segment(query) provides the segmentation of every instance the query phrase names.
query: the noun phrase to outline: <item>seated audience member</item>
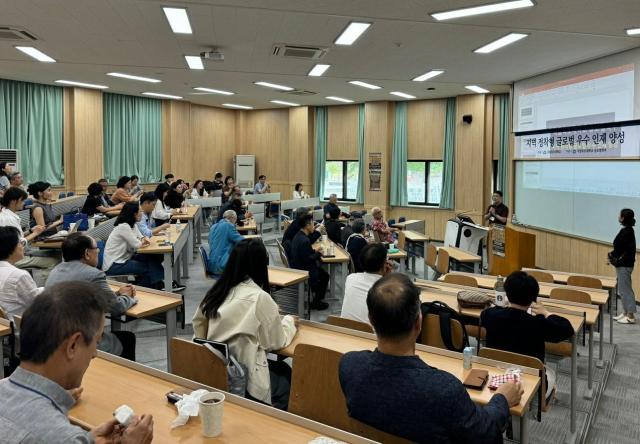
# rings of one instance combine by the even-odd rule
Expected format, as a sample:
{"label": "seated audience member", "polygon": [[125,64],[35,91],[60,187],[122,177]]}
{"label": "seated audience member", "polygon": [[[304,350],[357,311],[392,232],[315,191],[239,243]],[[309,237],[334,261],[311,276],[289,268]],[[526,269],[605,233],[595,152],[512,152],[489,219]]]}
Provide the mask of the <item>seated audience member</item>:
{"label": "seated audience member", "polygon": [[0,420],[3,435],[9,442],[58,444],[67,443],[126,443],[147,444],[153,440],[153,418],[149,415],[136,416],[125,429],[113,418],[89,431],[70,423],[66,415],[81,395],[82,378],[96,352],[104,327],[104,316],[107,306],[98,289],[87,283],[79,282],[69,282],[49,288],[39,296],[25,312],[21,323],[20,340],[21,365],[7,378],[0,381],[0,397],[3,401],[3,406],[0,410]]}
{"label": "seated audience member", "polygon": [[131,187],[129,190],[130,195],[134,196],[140,194],[142,194],[144,191],[143,187],[139,184],[139,177],[136,175],[132,175],[131,178]]}
{"label": "seated audience member", "polygon": [[23,177],[21,173],[16,171],[12,173],[9,177],[11,187],[16,187],[21,189],[26,192],[26,186],[25,188]]}
{"label": "seated audience member", "polygon": [[[137,303],[134,287],[128,284],[121,287],[115,292],[108,285],[105,273],[97,268],[99,255],[99,251],[96,241],[87,235],[80,233],[73,233],[66,238],[62,246],[62,253],[64,261],[55,267],[50,273],[45,285],[46,289],[61,283],[75,281],[86,282],[99,291],[108,304],[110,316],[115,317],[123,315],[127,310]],[[98,349],[113,354],[135,361],[135,335],[127,331],[105,331],[98,345]]]}
{"label": "seated audience member", "polygon": [[115,204],[125,203],[133,201],[136,201],[139,196],[138,194],[132,195],[130,191],[132,186],[131,183],[131,178],[127,176],[123,176],[118,179],[116,186],[118,187],[111,197],[111,201]]}
{"label": "seated audience member", "polygon": [[247,211],[243,208],[242,201],[238,198],[234,198],[229,201],[224,205],[220,209],[218,216],[218,221],[222,220],[224,213],[229,210],[233,210],[236,214],[237,220],[242,221],[251,217],[253,215]]}
{"label": "seated audience member", "polygon": [[154,220],[156,226],[162,225],[170,221],[172,216],[175,212],[163,202],[171,187],[165,183],[159,183],[154,192],[157,198],[155,206],[152,212],[151,216]]}
{"label": "seated audience member", "polygon": [[149,245],[149,240],[141,234],[137,226],[142,216],[142,212],[138,203],[130,202],[125,204],[115,223],[115,227],[108,238],[105,247],[102,269],[108,275],[119,275],[134,274],[138,285],[150,288],[161,288],[164,275],[164,269],[158,258],[162,259],[160,255],[138,254],[137,249]]}
{"label": "seated audience member", "polygon": [[124,204],[122,203],[112,206],[107,203],[105,206],[106,199],[105,199],[101,185],[97,183],[93,183],[88,186],[87,190],[88,194],[82,207],[81,212],[89,216],[93,216],[98,213],[105,214],[107,215],[114,212],[121,210]]}
{"label": "seated audience member", "polygon": [[337,204],[338,200],[337,199],[337,195],[334,193],[329,196],[329,201],[323,208],[324,220],[328,219],[330,214],[331,210],[336,208],[340,211],[340,215],[341,215],[348,218],[351,215],[348,213],[342,212]]}
{"label": "seated audience member", "polygon": [[29,185],[28,192],[33,196],[34,200],[33,204],[30,210],[31,214],[30,226],[46,226],[45,232],[41,233],[41,237],[47,237],[57,232],[59,227],[63,222],[62,216],[56,217],[54,210],[51,204],[52,197],[51,184],[39,181]]}
{"label": "seated audience member", "polygon": [[170,223],[165,223],[158,226],[157,227],[152,214],[156,206],[157,198],[154,192],[147,192],[141,196],[139,201],[142,212],[141,220],[137,225],[142,235],[148,238],[158,234],[162,231],[170,227]]}
{"label": "seated audience member", "polygon": [[346,399],[349,415],[355,419],[383,431],[415,442],[444,444],[449,443],[502,443],[502,433],[509,419],[509,408],[519,404],[522,393],[521,384],[507,383],[498,388],[488,404],[483,407],[474,404],[462,383],[453,375],[430,366],[415,354],[416,339],[421,330],[420,291],[405,274],[391,273],[378,280],[368,293],[367,302],[370,322],[376,333],[378,345],[376,350],[349,352],[342,357],[339,370],[339,379]]}
{"label": "seated audience member", "polygon": [[193,321],[194,337],[227,343],[231,354],[248,369],[247,393],[249,398],[287,410],[291,376],[291,368],[283,361],[275,361],[267,360],[267,353],[288,346],[296,334],[294,318],[290,316],[280,317],[279,309],[269,293],[268,267],[269,257],[264,245],[260,239],[243,240],[237,244],[231,253],[228,264],[220,278],[207,293],[204,299],[196,311]]}
{"label": "seated audience member", "polygon": [[102,178],[98,180],[98,184],[101,186],[102,190],[102,196],[103,204],[105,207],[110,206],[114,206],[114,204],[111,200],[108,193],[108,181],[104,178]]}
{"label": "seated audience member", "polygon": [[[234,185],[232,189],[232,191],[230,195],[230,200],[233,199],[241,199],[243,195],[243,193],[241,189],[238,185]],[[250,194],[250,192],[248,190],[246,194]]]}
{"label": "seated audience member", "polygon": [[0,190],[4,191],[10,187],[10,176],[12,173],[12,165],[7,162],[0,162]]}
{"label": "seated audience member", "polygon": [[294,188],[293,195],[293,199],[306,199],[311,197],[303,190],[303,186],[302,183],[296,183]]}
{"label": "seated audience member", "polygon": [[196,180],[191,191],[190,196],[193,199],[201,198],[202,197],[206,197],[204,186],[204,182],[201,180]]}
{"label": "seated audience member", "polygon": [[233,193],[233,189],[235,185],[233,176],[226,176],[224,180],[224,185],[222,189],[222,202],[225,203],[229,200],[232,193]]}
{"label": "seated audience member", "polygon": [[254,187],[254,194],[262,194],[269,193],[271,188],[269,184],[266,181],[266,176],[264,175],[260,175],[257,182]]}
{"label": "seated audience member", "polygon": [[344,247],[350,255],[354,265],[356,272],[361,272],[364,270],[360,260],[360,256],[363,248],[368,244],[368,240],[364,237],[365,227],[365,222],[361,219],[356,219],[351,225],[351,233],[345,238],[346,227],[343,231],[343,243]]}
{"label": "seated audience member", "polygon": [[[23,234],[20,218],[16,212],[23,210],[24,206],[24,202],[28,196],[26,192],[19,188],[13,186],[6,190],[3,196],[0,200],[2,207],[0,210],[0,226],[6,226],[15,227],[20,234],[21,238],[28,242],[32,241],[44,231],[45,226],[35,226],[31,228],[31,233],[25,236]],[[18,268],[24,269],[31,268],[36,268],[45,270],[49,270],[59,263],[58,257],[36,256],[25,256],[25,258],[13,264]]]}
{"label": "seated audience member", "polygon": [[[545,342],[561,342],[571,337],[574,333],[571,323],[561,316],[550,314],[544,306],[536,303],[539,292],[539,285],[535,278],[522,271],[516,271],[509,275],[504,284],[509,302],[509,307],[494,307],[484,310],[481,315],[481,324],[486,330],[486,346],[538,358],[541,362],[545,363]],[[555,386],[555,372],[550,368],[546,366],[547,386],[547,396],[549,396]],[[526,311],[531,308],[531,315]]]}
{"label": "seated audience member", "polygon": [[338,219],[340,215],[340,208],[334,207],[329,210],[328,217],[324,223],[328,237],[332,241],[337,244],[342,245],[342,230],[343,226]]}
{"label": "seated audience member", "polygon": [[323,301],[329,280],[329,276],[326,271],[321,268],[318,262],[321,257],[322,247],[315,252],[310,241],[310,235],[315,231],[314,227],[313,216],[307,213],[300,221],[300,229],[291,243],[289,259],[290,267],[301,270],[305,270],[309,272],[309,281],[314,294],[314,298],[311,304],[311,308],[319,310],[324,310],[328,308],[328,304]]}
{"label": "seated audience member", "polygon": [[172,183],[164,199],[164,203],[166,207],[177,210],[181,208],[183,204],[184,200],[183,192],[185,188],[184,185],[184,181],[180,180]]}
{"label": "seated audience member", "polygon": [[14,226],[2,226],[0,229],[0,305],[10,316],[21,315],[24,310],[29,306],[42,289],[38,287],[29,273],[16,267],[15,264],[24,259],[24,243],[21,238],[21,233]]}
{"label": "seated audience member", "polygon": [[168,186],[171,186],[174,181],[175,181],[175,176],[171,173],[169,173],[164,176],[165,182]]}
{"label": "seated audience member", "polygon": [[222,190],[224,186],[223,175],[221,172],[216,172],[214,176],[214,179],[212,183],[212,187],[210,191]]}
{"label": "seated audience member", "polygon": [[225,268],[231,252],[236,244],[244,239],[238,232],[236,228],[237,216],[233,210],[226,210],[223,214],[223,218],[211,227],[208,238],[210,249],[208,261],[208,269],[211,273],[220,274]]}
{"label": "seated audience member", "polygon": [[372,215],[373,219],[371,227],[374,232],[378,233],[380,242],[384,242],[393,243],[393,230],[389,227],[384,219],[382,210],[378,207],[374,207],[372,210]]}
{"label": "seated audience member", "polygon": [[[282,244],[288,257],[290,257],[291,244],[295,236],[306,222],[306,216],[311,214],[308,208],[301,207],[296,210],[296,217],[290,224],[285,231],[282,241]],[[322,235],[317,227],[309,236],[309,240],[311,244],[314,244]]]}
{"label": "seated audience member", "polygon": [[363,272],[349,274],[346,279],[345,284],[344,298],[340,317],[356,320],[360,322],[369,323],[368,309],[367,304],[367,295],[372,286],[383,276],[387,275],[393,270],[393,266],[387,259],[387,250],[383,244],[379,243],[373,243],[365,246],[362,250],[360,257],[360,261],[363,268]]}

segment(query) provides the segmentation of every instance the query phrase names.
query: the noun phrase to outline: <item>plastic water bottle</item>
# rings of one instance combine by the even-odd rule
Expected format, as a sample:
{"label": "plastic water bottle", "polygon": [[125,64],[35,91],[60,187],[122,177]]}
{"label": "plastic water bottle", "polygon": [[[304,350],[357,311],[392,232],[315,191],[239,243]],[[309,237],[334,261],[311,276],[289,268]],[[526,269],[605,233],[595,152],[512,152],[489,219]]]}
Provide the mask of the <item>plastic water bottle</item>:
{"label": "plastic water bottle", "polygon": [[181,230],[182,224],[181,220],[179,218],[176,223],[176,230],[179,231]]}
{"label": "plastic water bottle", "polygon": [[505,307],[507,305],[508,301],[504,287],[504,281],[503,277],[499,275],[496,282],[495,287],[495,306]]}
{"label": "plastic water bottle", "polygon": [[468,346],[463,349],[463,366],[464,370],[470,370],[472,367],[472,365],[473,347]]}

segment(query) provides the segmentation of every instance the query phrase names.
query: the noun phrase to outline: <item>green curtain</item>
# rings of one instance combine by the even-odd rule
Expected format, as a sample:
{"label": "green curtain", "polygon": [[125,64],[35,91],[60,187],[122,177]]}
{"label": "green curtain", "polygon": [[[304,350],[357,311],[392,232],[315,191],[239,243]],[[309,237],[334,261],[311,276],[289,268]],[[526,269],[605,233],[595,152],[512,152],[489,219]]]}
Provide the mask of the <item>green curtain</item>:
{"label": "green curtain", "polygon": [[498,162],[497,181],[496,188],[502,191],[504,204],[508,206],[508,190],[509,192],[508,179],[509,151],[509,94],[501,94],[495,96],[495,100],[494,104],[497,108],[498,142],[499,153]]}
{"label": "green curtain", "polygon": [[325,169],[327,158],[327,141],[328,119],[328,110],[326,106],[315,107],[315,155],[314,178],[314,187],[315,195],[321,199],[324,197],[324,191]]}
{"label": "green curtain", "polygon": [[454,199],[455,195],[454,191],[455,175],[455,143],[456,121],[456,98],[448,98],[446,105],[446,112],[444,134],[443,159],[443,173],[441,198],[439,208],[453,209],[455,204]]}
{"label": "green curtain", "polygon": [[121,175],[138,175],[142,183],[156,182],[160,180],[162,172],[162,104],[161,100],[124,95],[107,93],[103,95],[104,143],[104,168],[105,176],[109,182],[115,182]]}
{"label": "green curtain", "polygon": [[364,203],[365,177],[365,168],[366,164],[365,155],[365,104],[358,104],[358,158],[359,162],[358,179],[358,184],[356,198],[356,203]]}
{"label": "green curtain", "polygon": [[393,206],[408,206],[407,180],[407,160],[408,155],[407,130],[407,102],[396,102],[395,111],[395,118],[392,149],[391,178],[391,185],[390,204]]}
{"label": "green curtain", "polygon": [[0,79],[0,149],[16,149],[18,153],[18,168],[27,184],[38,180],[48,182],[54,185],[61,185],[64,179],[63,166],[63,88],[53,86]]}

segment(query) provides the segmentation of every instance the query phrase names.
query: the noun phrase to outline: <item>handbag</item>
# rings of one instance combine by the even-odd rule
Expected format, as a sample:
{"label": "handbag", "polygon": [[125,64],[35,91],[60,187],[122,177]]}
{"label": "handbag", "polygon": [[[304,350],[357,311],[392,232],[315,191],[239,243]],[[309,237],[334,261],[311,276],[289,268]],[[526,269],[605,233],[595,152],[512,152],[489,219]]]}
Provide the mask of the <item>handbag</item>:
{"label": "handbag", "polygon": [[84,231],[88,230],[88,215],[81,213],[72,213],[63,215],[63,230],[69,230],[70,225],[73,223],[79,223],[78,231]]}
{"label": "handbag", "polygon": [[487,307],[491,304],[492,300],[490,296],[483,292],[470,290],[463,290],[457,293],[457,299],[458,303],[461,308],[478,308],[483,309]]}

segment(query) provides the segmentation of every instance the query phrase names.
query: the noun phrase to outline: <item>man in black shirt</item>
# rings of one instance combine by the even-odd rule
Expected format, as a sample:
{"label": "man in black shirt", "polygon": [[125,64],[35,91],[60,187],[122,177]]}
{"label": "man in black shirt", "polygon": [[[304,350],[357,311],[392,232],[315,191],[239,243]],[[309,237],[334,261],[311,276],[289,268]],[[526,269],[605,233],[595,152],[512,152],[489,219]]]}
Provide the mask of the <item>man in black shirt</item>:
{"label": "man in black shirt", "polygon": [[[545,342],[561,342],[571,337],[574,333],[573,328],[568,320],[560,316],[550,314],[544,306],[536,303],[539,292],[539,286],[537,281],[526,273],[521,271],[515,271],[506,280],[504,286],[509,303],[508,308],[496,307],[485,309],[481,315],[481,325],[487,330],[486,343],[487,347],[498,349],[534,357],[545,363]],[[547,396],[551,393],[555,384],[555,374],[552,369],[547,368]]]}
{"label": "man in black shirt", "polygon": [[[296,210],[296,217],[290,224],[285,231],[282,240],[282,244],[288,257],[290,257],[291,251],[291,244],[296,234],[300,231],[306,220],[306,216],[310,214],[310,212],[308,208],[301,207]],[[313,244],[321,237],[321,233],[317,230],[314,230],[309,236],[310,243]]]}
{"label": "man in black shirt", "polygon": [[[365,230],[365,222],[361,219],[356,219],[350,226],[343,229],[343,244],[352,259],[356,272],[364,272],[363,267],[360,261],[361,252],[368,243],[367,239],[365,238],[363,234]],[[346,235],[345,231],[349,231],[348,236],[344,236]]]}
{"label": "man in black shirt", "polygon": [[312,246],[309,237],[314,231],[313,215],[307,214],[300,223],[302,227],[295,236],[291,244],[289,261],[290,267],[301,270],[305,270],[309,272],[309,280],[314,297],[311,308],[319,310],[324,310],[328,308],[328,304],[321,300],[324,299],[329,280],[329,275],[320,266],[318,262],[321,256],[322,248],[315,252]]}
{"label": "man in black shirt", "polygon": [[502,443],[502,433],[509,418],[509,408],[519,404],[522,393],[520,384],[508,383],[500,386],[486,406],[482,407],[475,405],[461,382],[453,375],[430,366],[415,354],[415,341],[421,330],[420,291],[407,276],[399,273],[391,273],[378,280],[368,292],[367,303],[369,318],[377,336],[378,346],[375,351],[347,352],[340,361],[339,376],[350,416],[382,431],[419,443]]}
{"label": "man in black shirt", "polygon": [[495,224],[506,225],[508,219],[509,211],[508,207],[503,203],[503,194],[500,190],[495,190],[492,196],[492,203],[487,209],[484,219],[489,221],[490,224]]}
{"label": "man in black shirt", "polygon": [[335,243],[342,246],[342,238],[341,234],[343,226],[338,219],[340,215],[340,210],[338,207],[334,207],[329,210],[329,218],[325,222],[325,226],[327,233],[329,239]]}
{"label": "man in black shirt", "polygon": [[337,195],[334,193],[329,196],[329,202],[324,206],[323,211],[324,218],[325,220],[329,219],[329,215],[330,213],[333,209],[337,209],[339,211],[339,215],[343,215],[345,217],[350,217],[349,213],[342,212],[337,204]]}

